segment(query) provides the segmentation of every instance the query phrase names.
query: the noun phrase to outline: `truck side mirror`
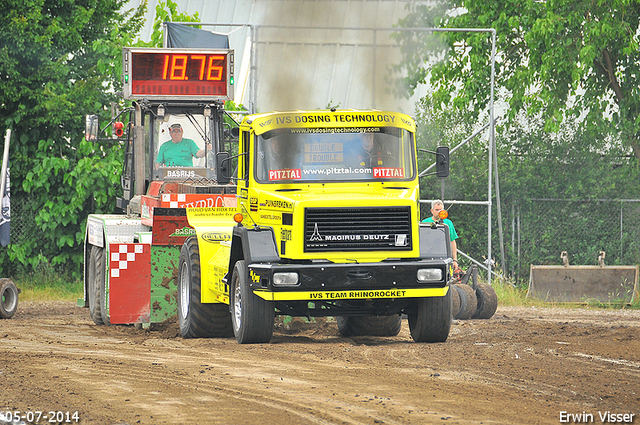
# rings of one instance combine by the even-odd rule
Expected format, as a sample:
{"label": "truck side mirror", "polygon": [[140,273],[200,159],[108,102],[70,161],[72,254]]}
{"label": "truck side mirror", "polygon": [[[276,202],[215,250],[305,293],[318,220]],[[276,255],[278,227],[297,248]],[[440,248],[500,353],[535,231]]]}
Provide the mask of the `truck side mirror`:
{"label": "truck side mirror", "polygon": [[231,164],[229,152],[218,152],[216,156],[216,160],[217,180],[219,185],[228,184],[231,177],[230,164]]}
{"label": "truck side mirror", "polygon": [[441,146],[436,148],[436,175],[439,177],[444,178],[449,176],[449,147],[445,146]]}
{"label": "truck side mirror", "polygon": [[99,119],[98,115],[92,114],[90,115],[86,115],[85,120],[85,137],[86,141],[97,141],[98,137],[99,129]]}

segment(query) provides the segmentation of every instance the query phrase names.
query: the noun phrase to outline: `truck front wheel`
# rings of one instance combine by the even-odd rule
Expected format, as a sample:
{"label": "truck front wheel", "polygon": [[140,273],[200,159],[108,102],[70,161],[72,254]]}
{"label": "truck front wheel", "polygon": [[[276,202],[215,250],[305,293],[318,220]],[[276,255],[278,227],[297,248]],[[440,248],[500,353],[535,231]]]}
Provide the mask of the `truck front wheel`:
{"label": "truck front wheel", "polygon": [[199,250],[196,236],[187,238],[181,249],[179,262],[178,287],[178,316],[181,335],[186,338],[217,337],[229,337],[233,334],[229,309],[226,304],[218,303],[201,303],[201,275]]}
{"label": "truck front wheel", "polygon": [[417,300],[416,310],[408,315],[408,320],[411,336],[415,342],[445,342],[448,337],[452,320],[451,309],[452,305],[451,298],[451,294],[454,289],[449,286],[446,296],[440,297],[430,297]]}
{"label": "truck front wheel", "polygon": [[235,263],[230,289],[230,306],[233,325],[233,329],[237,342],[241,344],[250,343],[265,343],[270,341],[273,331],[275,315],[275,310],[273,305],[254,294],[249,285],[246,266],[244,260],[240,260]]}

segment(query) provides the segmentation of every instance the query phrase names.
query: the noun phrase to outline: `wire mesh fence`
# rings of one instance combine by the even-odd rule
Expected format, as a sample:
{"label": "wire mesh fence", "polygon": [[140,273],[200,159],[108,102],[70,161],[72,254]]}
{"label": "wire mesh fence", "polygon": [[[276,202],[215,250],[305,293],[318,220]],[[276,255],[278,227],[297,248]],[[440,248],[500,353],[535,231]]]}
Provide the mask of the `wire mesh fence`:
{"label": "wire mesh fence", "polygon": [[596,265],[599,251],[606,251],[606,263],[620,265],[634,264],[638,262],[640,251],[640,200],[616,200],[610,199],[590,200],[532,199],[518,204],[514,218],[520,225],[520,241],[521,257],[537,261],[541,264],[560,264],[560,251],[568,251],[570,264]]}
{"label": "wire mesh fence", "polygon": [[[11,198],[11,220],[10,224],[11,244],[19,244],[28,240],[34,240],[38,237],[39,231],[35,221],[35,212],[37,209],[37,203],[26,194],[12,193]],[[2,259],[2,271],[3,275],[12,276],[19,274],[22,270],[22,266],[15,262],[11,262],[6,252],[3,252]]]}
{"label": "wire mesh fence", "polygon": [[[506,274],[521,282],[528,282],[530,265],[562,265],[561,252],[566,251],[571,265],[597,265],[600,251],[606,252],[605,265],[634,265],[640,263],[640,199],[566,200],[560,199],[513,199],[502,204],[502,238],[504,249]],[[487,228],[488,224],[487,207],[482,205],[451,204],[445,201],[445,205],[460,237],[457,246],[478,262],[484,263],[488,255]],[[493,208],[492,227],[492,257],[499,268],[501,263],[500,232],[498,225],[496,208]],[[430,204],[422,203],[421,208],[422,219],[430,216]],[[463,267],[470,265],[466,260],[462,259]]]}

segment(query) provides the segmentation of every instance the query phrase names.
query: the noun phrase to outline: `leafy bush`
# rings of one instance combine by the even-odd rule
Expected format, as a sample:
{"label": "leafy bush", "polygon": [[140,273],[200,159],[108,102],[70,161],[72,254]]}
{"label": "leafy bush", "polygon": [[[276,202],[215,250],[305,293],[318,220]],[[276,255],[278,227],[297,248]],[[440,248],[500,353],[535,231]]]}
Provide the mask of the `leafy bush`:
{"label": "leafy bush", "polygon": [[122,158],[122,146],[114,140],[88,144],[83,137],[85,113],[105,112],[102,106],[116,100],[115,92],[119,86],[119,71],[113,71],[114,53],[131,40],[131,34],[138,34],[143,22],[144,2],[138,9],[121,12],[128,2],[124,0],[35,1],[31,0],[11,1],[6,6],[0,20],[0,122],[13,131],[10,151],[12,184],[11,191],[13,199],[30,199],[34,206],[33,212],[38,237],[16,241],[0,252],[0,274],[6,275],[17,262],[28,269],[36,267],[42,256],[49,259],[51,267],[70,270],[79,277],[86,217],[91,212],[111,212],[115,205]]}

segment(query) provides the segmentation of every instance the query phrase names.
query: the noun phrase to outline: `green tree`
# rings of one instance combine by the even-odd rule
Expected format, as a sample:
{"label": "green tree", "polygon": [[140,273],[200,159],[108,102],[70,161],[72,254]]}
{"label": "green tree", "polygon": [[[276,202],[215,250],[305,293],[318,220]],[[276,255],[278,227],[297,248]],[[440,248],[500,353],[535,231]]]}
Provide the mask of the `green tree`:
{"label": "green tree", "polygon": [[120,141],[110,140],[88,143],[83,137],[85,113],[99,113],[106,123],[111,116],[110,109],[105,106],[111,104],[120,109],[127,106],[117,94],[122,88],[122,46],[162,46],[162,21],[198,21],[198,14],[191,16],[179,12],[176,4],[170,0],[158,3],[153,34],[150,43],[136,39],[143,25],[147,4],[143,1],[137,9],[126,9],[127,0],[28,0],[20,2],[14,0],[3,3],[7,12],[0,19],[0,121],[13,131],[11,150],[12,214],[16,223],[16,213],[25,225],[21,237],[13,237],[11,246],[0,252],[0,275],[30,270],[43,261],[79,277],[82,272],[84,233],[88,213],[115,213],[115,199],[121,192],[120,182],[124,147]]}
{"label": "green tree", "polygon": [[[112,31],[111,37],[104,39],[97,39],[93,41],[92,48],[94,52],[100,55],[97,65],[98,69],[102,75],[108,75],[113,84],[113,91],[121,90],[122,66],[122,47],[126,46],[145,47],[163,47],[164,22],[199,22],[199,15],[196,11],[193,16],[179,11],[176,3],[171,0],[167,0],[166,2],[160,1],[156,6],[152,33],[149,41],[145,41],[138,38],[140,28],[132,32],[123,32],[121,28],[115,27]],[[125,106],[123,99],[116,99],[121,107]],[[146,10],[146,2],[143,5]]]}
{"label": "green tree", "polygon": [[[183,12],[180,12],[176,3],[171,0],[164,2],[160,1],[156,7],[156,16],[154,21],[153,30],[149,43],[141,42],[137,45],[141,46],[154,47],[163,47],[163,28],[162,26],[164,22],[200,22],[198,11],[193,14],[195,15],[189,15]],[[194,28],[201,28],[201,26],[194,26]]]}
{"label": "green tree", "polygon": [[[638,38],[640,3],[636,1],[587,2],[583,1],[506,1],[490,2],[454,0],[410,4],[408,16],[399,22],[399,27],[494,28],[497,34],[496,83],[498,100],[508,106],[496,134],[505,234],[509,233],[514,211],[522,221],[522,256],[520,275],[526,277],[528,264],[557,264],[560,250],[570,250],[579,264],[591,264],[598,249],[605,249],[612,264],[630,264],[637,260],[637,230],[626,224],[623,232],[620,222],[633,208],[601,199],[637,198],[638,164],[640,140],[640,99],[637,95],[640,59]],[[438,144],[454,146],[471,133],[471,123],[485,122],[490,93],[491,34],[460,32],[431,33],[400,31],[396,34],[404,59],[394,70],[401,74],[398,84],[405,94],[412,94],[418,84],[427,83],[433,91],[419,102],[417,118],[423,133],[437,133]],[[452,157],[450,178],[444,184],[447,198],[481,200],[486,197],[486,140],[486,135],[460,150]],[[486,244],[486,211],[470,206],[455,206],[450,213],[460,229],[462,249],[479,259],[483,254]],[[439,185],[426,185],[422,190],[423,197],[439,197]],[[552,202],[534,201],[538,198],[572,199],[576,201]],[[495,248],[497,243],[497,230],[491,237]],[[507,245],[507,257],[512,252]]]}
{"label": "green tree", "polygon": [[17,212],[31,216],[35,230],[25,238],[14,238],[8,249],[0,253],[2,271],[6,273],[10,261],[28,267],[44,256],[55,266],[69,266],[70,270],[79,272],[82,259],[83,230],[87,214],[95,211],[110,212],[114,206],[122,158],[122,147],[115,141],[88,143],[83,138],[83,116],[101,109],[103,105],[116,100],[114,90],[120,83],[115,72],[104,72],[106,64],[112,63],[111,53],[96,47],[102,45],[123,45],[139,32],[143,22],[144,3],[137,9],[124,11],[126,0],[15,0],[2,2],[4,12],[0,18],[0,122],[13,131],[10,153],[11,162],[13,222]]}
{"label": "green tree", "polygon": [[[640,18],[640,0],[614,0],[606,2],[593,2],[589,0],[518,1],[504,0],[489,2],[478,0],[454,0],[447,2],[437,0],[426,5],[409,3],[410,14],[398,24],[402,27],[493,28],[497,32],[496,82],[509,106],[508,117],[513,122],[522,110],[530,114],[541,114],[547,131],[557,131],[565,119],[579,119],[588,126],[615,128],[627,149],[640,159],[640,48],[638,33]],[[428,81],[435,87],[434,100],[439,104],[452,104],[459,108],[472,107],[477,113],[486,108],[489,98],[491,39],[486,33],[454,32],[434,34],[402,32],[396,35],[403,47],[404,58],[400,69],[406,71],[403,80],[410,93],[418,83]],[[445,58],[431,68],[428,58]]]}

